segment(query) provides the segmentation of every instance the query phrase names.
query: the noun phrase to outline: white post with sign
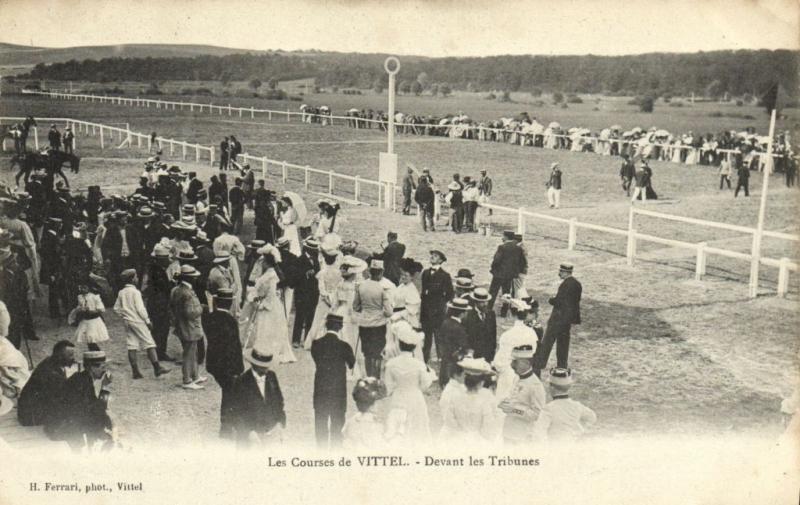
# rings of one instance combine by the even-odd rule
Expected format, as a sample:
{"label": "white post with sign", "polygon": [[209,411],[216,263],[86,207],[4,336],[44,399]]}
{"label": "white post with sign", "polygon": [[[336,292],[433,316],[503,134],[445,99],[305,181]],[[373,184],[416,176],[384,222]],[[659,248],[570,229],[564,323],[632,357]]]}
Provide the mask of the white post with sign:
{"label": "white post with sign", "polygon": [[396,57],[390,56],[384,61],[384,68],[389,76],[388,91],[388,124],[387,128],[388,138],[387,152],[383,152],[379,154],[379,180],[382,184],[385,190],[385,197],[382,202],[385,209],[392,209],[394,205],[395,193],[394,189],[397,183],[398,169],[398,160],[397,156],[394,152],[394,127],[395,105],[395,77],[400,68],[400,62]]}

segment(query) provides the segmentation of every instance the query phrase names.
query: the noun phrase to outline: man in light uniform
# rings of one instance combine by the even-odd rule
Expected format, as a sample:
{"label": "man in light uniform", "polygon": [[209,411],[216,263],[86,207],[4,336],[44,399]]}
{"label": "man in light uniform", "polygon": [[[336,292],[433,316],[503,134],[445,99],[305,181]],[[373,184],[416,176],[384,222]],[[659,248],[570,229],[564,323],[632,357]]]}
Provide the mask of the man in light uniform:
{"label": "man in light uniform", "polygon": [[532,362],[534,353],[534,346],[528,345],[524,345],[513,348],[511,355],[512,360],[511,365],[517,377],[511,394],[499,404],[499,408],[506,414],[503,430],[503,437],[506,444],[516,445],[530,442],[533,436],[533,429],[541,411],[545,407],[546,399],[545,389],[538,377],[534,374]]}

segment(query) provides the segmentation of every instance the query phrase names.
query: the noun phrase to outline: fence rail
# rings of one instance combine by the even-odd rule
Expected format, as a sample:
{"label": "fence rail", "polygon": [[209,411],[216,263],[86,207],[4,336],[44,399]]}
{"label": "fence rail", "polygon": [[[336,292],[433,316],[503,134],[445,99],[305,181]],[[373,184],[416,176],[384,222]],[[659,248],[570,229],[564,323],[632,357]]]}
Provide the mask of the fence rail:
{"label": "fence rail", "polygon": [[[609,154],[611,150],[604,147],[617,144],[620,154],[625,149],[636,149],[648,147],[657,147],[664,150],[677,150],[686,152],[676,158],[671,156],[666,161],[690,164],[697,164],[706,151],[730,154],[740,152],[733,149],[706,149],[693,146],[675,145],[658,142],[643,143],[639,140],[632,140],[592,137],[575,137],[569,134],[534,132],[528,132],[506,128],[495,128],[482,125],[462,124],[444,124],[395,123],[398,132],[406,133],[410,130],[441,128],[449,129],[449,136],[457,139],[460,132],[469,131],[477,134],[477,140],[486,140],[486,133],[494,134],[498,142],[502,141],[521,145],[534,144],[534,137],[549,137],[555,139],[578,140],[592,145],[594,152],[602,154]],[[338,123],[345,125],[354,125],[357,129],[360,124],[371,124],[386,128],[387,122],[383,120],[329,114],[314,114],[301,111],[266,109],[251,107],[234,107],[230,104],[224,105],[217,104],[162,100],[137,97],[135,98],[47,91],[23,90],[23,94],[48,96],[54,99],[60,99],[107,103],[170,110],[185,110],[202,112],[206,109],[210,115],[216,112],[220,115],[234,116],[255,118],[257,114],[266,115],[268,120],[272,120],[273,116],[284,116],[288,122],[294,116],[299,116],[304,123],[314,117],[318,118],[323,125]],[[750,154],[758,159],[760,167],[763,170],[767,153],[754,151]],[[773,153],[772,158],[784,158],[783,154]],[[509,142],[506,136],[514,140]]]}
{"label": "fence rail", "polygon": [[[631,206],[628,229],[618,228],[579,221],[575,218],[563,218],[527,211],[522,207],[516,208],[492,204],[480,203],[482,207],[515,215],[517,219],[517,232],[524,235],[526,231],[526,219],[531,218],[564,224],[568,225],[567,250],[574,250],[578,241],[578,230],[585,229],[627,237],[626,252],[627,264],[633,266],[637,253],[637,243],[648,242],[695,251],[696,256],[695,277],[699,281],[706,274],[707,258],[709,254],[752,262],[753,254],[710,246],[705,242],[696,243],[666,238],[639,232],[635,227],[635,218],[636,214],[692,224],[735,231],[748,234],[757,234],[756,229],[748,227],[656,212]],[[798,264],[785,257],[779,259],[760,257],[760,264],[778,269],[777,295],[783,297],[788,292],[789,272],[798,272]],[[800,241],[800,236],[781,232],[764,231],[764,236],[790,241]]]}

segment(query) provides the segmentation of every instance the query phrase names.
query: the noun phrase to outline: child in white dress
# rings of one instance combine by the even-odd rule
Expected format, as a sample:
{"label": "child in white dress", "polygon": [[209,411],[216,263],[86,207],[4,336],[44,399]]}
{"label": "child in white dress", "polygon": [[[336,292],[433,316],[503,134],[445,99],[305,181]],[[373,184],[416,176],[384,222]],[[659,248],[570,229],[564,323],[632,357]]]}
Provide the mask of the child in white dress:
{"label": "child in white dress", "polygon": [[358,413],[348,419],[342,429],[343,439],[343,446],[348,449],[373,449],[384,445],[383,426],[376,414],[376,402],[385,396],[386,392],[385,387],[381,381],[372,377],[367,377],[358,380],[354,388],[352,395],[358,409]]}
{"label": "child in white dress", "polygon": [[79,320],[76,332],[76,341],[79,343],[86,343],[90,350],[100,350],[98,344],[109,340],[109,335],[103,317],[105,311],[105,307],[99,294],[91,292],[87,285],[79,285],[78,305],[75,310],[76,319]]}

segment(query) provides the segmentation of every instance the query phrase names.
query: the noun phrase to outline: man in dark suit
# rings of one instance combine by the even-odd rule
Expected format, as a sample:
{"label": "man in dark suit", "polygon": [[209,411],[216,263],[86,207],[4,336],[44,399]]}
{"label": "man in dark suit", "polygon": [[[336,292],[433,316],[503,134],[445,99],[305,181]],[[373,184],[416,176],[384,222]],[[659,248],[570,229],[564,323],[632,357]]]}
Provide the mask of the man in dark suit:
{"label": "man in dark suit", "polygon": [[198,198],[198,193],[203,187],[203,183],[197,178],[196,173],[192,171],[188,173],[189,181],[188,186],[186,191],[186,195],[187,201],[193,205],[197,204]]}
{"label": "man in dark suit", "polygon": [[257,188],[254,193],[254,211],[255,215],[254,224],[256,227],[256,239],[263,240],[268,243],[273,244],[280,235],[276,218],[276,212],[272,202],[274,194],[265,188],[265,184],[263,179],[259,179]]}
{"label": "man in dark suit", "polygon": [[398,286],[401,273],[400,262],[404,256],[406,250],[406,246],[398,241],[398,236],[396,232],[390,231],[387,235],[387,244],[380,255],[375,255],[376,259],[382,259],[384,263],[384,276]]}
{"label": "man in dark suit", "polygon": [[425,362],[429,361],[432,344],[436,339],[437,345],[437,354],[440,360],[444,359],[444,355],[439,352],[439,341],[436,335],[445,317],[447,304],[453,297],[454,291],[453,284],[450,274],[444,270],[441,266],[447,259],[444,253],[438,250],[431,250],[430,255],[431,267],[422,271],[421,288],[421,308],[420,321],[425,336],[423,346],[423,354]]}
{"label": "man in dark suit", "polygon": [[492,296],[483,288],[475,288],[467,297],[471,306],[464,318],[463,323],[468,338],[469,348],[473,349],[475,358],[483,358],[489,363],[493,362],[497,344],[497,326],[495,313],[487,308]]}
{"label": "man in dark suit", "polygon": [[435,231],[434,218],[434,208],[435,194],[426,177],[420,177],[419,184],[415,194],[415,200],[419,209],[421,223],[424,231],[427,231],[430,226],[431,231]]}
{"label": "man in dark suit", "polygon": [[734,197],[737,197],[740,189],[743,189],[746,197],[749,197],[749,167],[743,163],[737,161],[737,186],[734,193]]}
{"label": "man in dark suit", "polygon": [[[251,365],[251,369],[241,374],[235,379],[231,388],[230,418],[233,425],[237,444],[241,446],[247,446],[253,443],[261,443],[273,435],[282,436],[282,430],[286,425],[286,415],[284,409],[284,402],[277,377],[269,368],[273,357],[268,351],[262,351],[254,347],[245,358]],[[276,434],[275,429],[280,430]],[[281,425],[280,429],[275,427]]]}
{"label": "man in dark suit", "polygon": [[59,403],[67,380],[66,369],[75,364],[74,344],[67,340],[61,340],[54,345],[52,354],[39,363],[22,389],[18,401],[18,420],[22,426],[36,426],[48,424],[48,420],[58,414]]}
{"label": "man in dark suit", "polygon": [[243,222],[243,218],[246,198],[242,186],[243,180],[237,176],[234,181],[234,186],[230,189],[228,197],[230,203],[231,215],[230,213],[233,230],[233,234],[237,235],[240,233]]}
{"label": "man in dark suit", "polygon": [[557,367],[567,369],[571,324],[581,324],[580,307],[580,302],[582,291],[582,286],[572,275],[574,266],[565,263],[560,265],[559,276],[562,280],[555,297],[549,298],[549,303],[554,306],[548,322],[543,339],[537,349],[534,361],[534,369],[538,376],[546,367],[554,342],[556,344]]}
{"label": "man in dark suit", "polygon": [[173,283],[166,271],[171,262],[169,249],[162,245],[156,245],[150,254],[151,260],[148,266],[148,274],[142,290],[148,314],[153,325],[152,335],[156,345],[157,356],[159,361],[175,361],[172,357],[167,354],[167,343],[170,325],[169,301]]}
{"label": "man in dark suit", "polygon": [[331,313],[327,315],[324,335],[313,341],[311,348],[311,354],[316,366],[313,402],[315,414],[315,432],[318,447],[325,448],[340,446],[342,437],[341,432],[344,425],[347,401],[347,389],[346,378],[347,368],[352,369],[355,363],[355,357],[352,349],[348,343],[340,339],[340,335],[343,325],[343,316]]}
{"label": "man in dark suit", "polygon": [[221,389],[220,426],[220,438],[233,438],[233,424],[231,418],[231,389],[235,380],[244,370],[238,324],[237,320],[230,312],[233,301],[233,289],[222,288],[216,291],[214,298],[214,310],[203,319],[204,330],[208,342],[207,346],[206,369],[214,378]]}
{"label": "man in dark suit", "polygon": [[295,315],[292,337],[294,347],[301,347],[305,334],[311,329],[319,297],[318,281],[316,275],[320,271],[319,256],[319,243],[316,239],[308,238],[303,243],[303,251],[297,262],[297,282],[294,293]]}
{"label": "man in dark suit", "polygon": [[[522,249],[515,240],[513,231],[507,230],[503,234],[503,242],[498,248],[495,254],[491,265],[490,272],[492,276],[489,292],[492,298],[488,306],[489,310],[492,310],[496,301],[500,290],[504,293],[512,294],[513,281],[523,272],[527,269],[527,259]],[[501,310],[501,316],[506,316],[508,309],[508,305],[504,304]]]}
{"label": "man in dark suit", "polygon": [[437,353],[440,357],[439,376],[439,385],[443,389],[448,382],[454,366],[456,362],[454,357],[457,352],[469,348],[469,340],[463,322],[466,315],[470,308],[469,303],[464,298],[456,298],[447,303],[447,316],[442,322],[436,333]]}
{"label": "man in dark suit", "polygon": [[111,377],[106,368],[106,356],[104,351],[86,351],[83,355],[84,370],[73,375],[65,382],[58,413],[46,420],[45,431],[52,440],[65,440],[73,450],[78,451],[87,445],[91,447],[96,441],[109,441],[112,423],[107,411],[109,392],[108,387],[111,382]]}

